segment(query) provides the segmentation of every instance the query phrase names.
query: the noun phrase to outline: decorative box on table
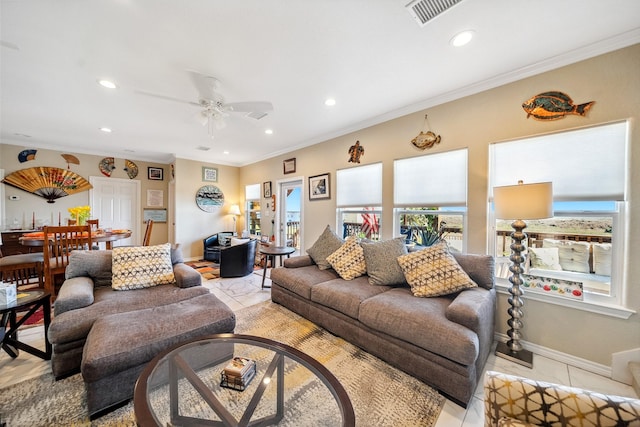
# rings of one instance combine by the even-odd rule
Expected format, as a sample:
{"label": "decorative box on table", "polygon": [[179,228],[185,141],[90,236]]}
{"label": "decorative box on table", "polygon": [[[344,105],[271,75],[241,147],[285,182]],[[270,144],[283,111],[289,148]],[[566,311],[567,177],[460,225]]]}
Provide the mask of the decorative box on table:
{"label": "decorative box on table", "polygon": [[17,302],[17,291],[16,284],[11,284],[5,283],[0,281],[0,304],[6,305],[9,304]]}

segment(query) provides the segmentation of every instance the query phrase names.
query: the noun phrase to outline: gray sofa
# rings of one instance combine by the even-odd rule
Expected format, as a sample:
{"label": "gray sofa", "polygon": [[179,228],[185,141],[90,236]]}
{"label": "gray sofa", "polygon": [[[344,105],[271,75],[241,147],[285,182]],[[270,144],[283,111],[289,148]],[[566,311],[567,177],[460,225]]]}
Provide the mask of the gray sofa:
{"label": "gray sofa", "polygon": [[272,269],[272,300],[286,307],[374,355],[432,386],[465,407],[470,400],[479,381],[493,342],[496,295],[494,287],[494,258],[485,255],[454,254],[456,260],[478,287],[464,290],[450,295],[426,298],[415,297],[407,285],[383,286],[370,284],[367,274],[346,282],[332,269],[321,270],[308,255],[286,259],[283,267]]}
{"label": "gray sofa", "polygon": [[65,280],[55,301],[54,316],[48,331],[48,338],[53,347],[52,370],[56,380],[81,371],[86,385],[88,411],[92,418],[131,398],[135,382],[145,365],[161,351],[186,340],[216,333],[229,333],[235,330],[235,316],[232,310],[201,284],[201,274],[183,263],[180,251],[173,249],[170,254],[175,283],[165,284],[130,290],[114,290],[111,285],[112,271],[112,250],[72,251],[65,275]]}

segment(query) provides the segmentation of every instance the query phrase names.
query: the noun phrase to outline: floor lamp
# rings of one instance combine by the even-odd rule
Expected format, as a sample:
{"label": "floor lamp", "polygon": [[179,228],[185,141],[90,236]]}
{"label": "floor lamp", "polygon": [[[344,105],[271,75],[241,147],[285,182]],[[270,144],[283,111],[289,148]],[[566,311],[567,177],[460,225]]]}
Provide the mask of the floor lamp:
{"label": "floor lamp", "polygon": [[239,205],[235,204],[230,206],[229,210],[229,214],[233,216],[234,224],[233,233],[234,237],[237,233],[236,223],[237,219],[236,217],[241,215],[240,209]]}
{"label": "floor lamp", "polygon": [[509,219],[514,221],[511,225],[514,230],[511,235],[512,242],[510,246],[511,252],[510,260],[513,264],[509,269],[512,274],[509,278],[511,285],[509,292],[511,296],[508,300],[510,307],[508,311],[510,317],[508,324],[510,328],[507,333],[510,339],[505,343],[499,341],[495,354],[516,363],[533,368],[533,354],[523,348],[520,342],[524,314],[522,310],[524,303],[522,299],[523,292],[520,287],[523,283],[521,278],[523,257],[522,253],[526,248],[522,242],[528,237],[523,231],[526,227],[525,220],[549,218],[553,216],[553,206],[552,183],[548,182],[529,184],[524,184],[520,180],[518,185],[495,187],[493,191],[495,212],[496,219]]}

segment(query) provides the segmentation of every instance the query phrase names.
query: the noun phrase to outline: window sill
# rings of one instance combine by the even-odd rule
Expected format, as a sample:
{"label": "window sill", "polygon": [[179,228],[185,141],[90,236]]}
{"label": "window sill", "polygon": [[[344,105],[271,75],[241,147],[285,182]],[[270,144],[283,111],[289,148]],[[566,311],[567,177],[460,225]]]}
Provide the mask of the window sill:
{"label": "window sill", "polygon": [[[617,305],[598,303],[582,300],[572,300],[561,297],[530,292],[526,292],[523,296],[523,299],[533,300],[590,312],[623,319],[627,319],[636,312],[625,307]],[[498,293],[510,295],[508,291],[511,285],[508,281],[504,279],[496,278],[496,289]]]}

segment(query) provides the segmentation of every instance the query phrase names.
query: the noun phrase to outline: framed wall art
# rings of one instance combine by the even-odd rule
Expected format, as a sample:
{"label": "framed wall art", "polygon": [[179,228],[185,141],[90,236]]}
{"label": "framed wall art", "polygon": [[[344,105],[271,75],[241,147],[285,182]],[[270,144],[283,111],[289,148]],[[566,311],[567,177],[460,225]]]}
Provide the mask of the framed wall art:
{"label": "framed wall art", "polygon": [[216,186],[212,185],[206,185],[199,188],[196,194],[196,203],[199,208],[204,211],[210,213],[215,211],[224,205],[224,195],[222,191]]}
{"label": "framed wall art", "polygon": [[270,198],[272,194],[271,181],[268,181],[263,183],[263,197],[266,198]]}
{"label": "framed wall art", "polygon": [[152,167],[148,167],[148,179],[151,180],[163,180],[163,170],[162,168]]}
{"label": "framed wall art", "polygon": [[283,161],[283,170],[284,174],[296,173],[296,158],[292,158]]}
{"label": "framed wall art", "polygon": [[153,220],[154,222],[158,222],[167,223],[167,209],[151,209],[143,208],[143,217],[145,224],[149,220]]}
{"label": "framed wall art", "polygon": [[207,167],[202,167],[202,181],[215,182],[219,181],[218,180],[218,170],[217,168]]}
{"label": "framed wall art", "polygon": [[330,199],[330,173],[326,173],[319,175],[309,177],[309,200]]}

